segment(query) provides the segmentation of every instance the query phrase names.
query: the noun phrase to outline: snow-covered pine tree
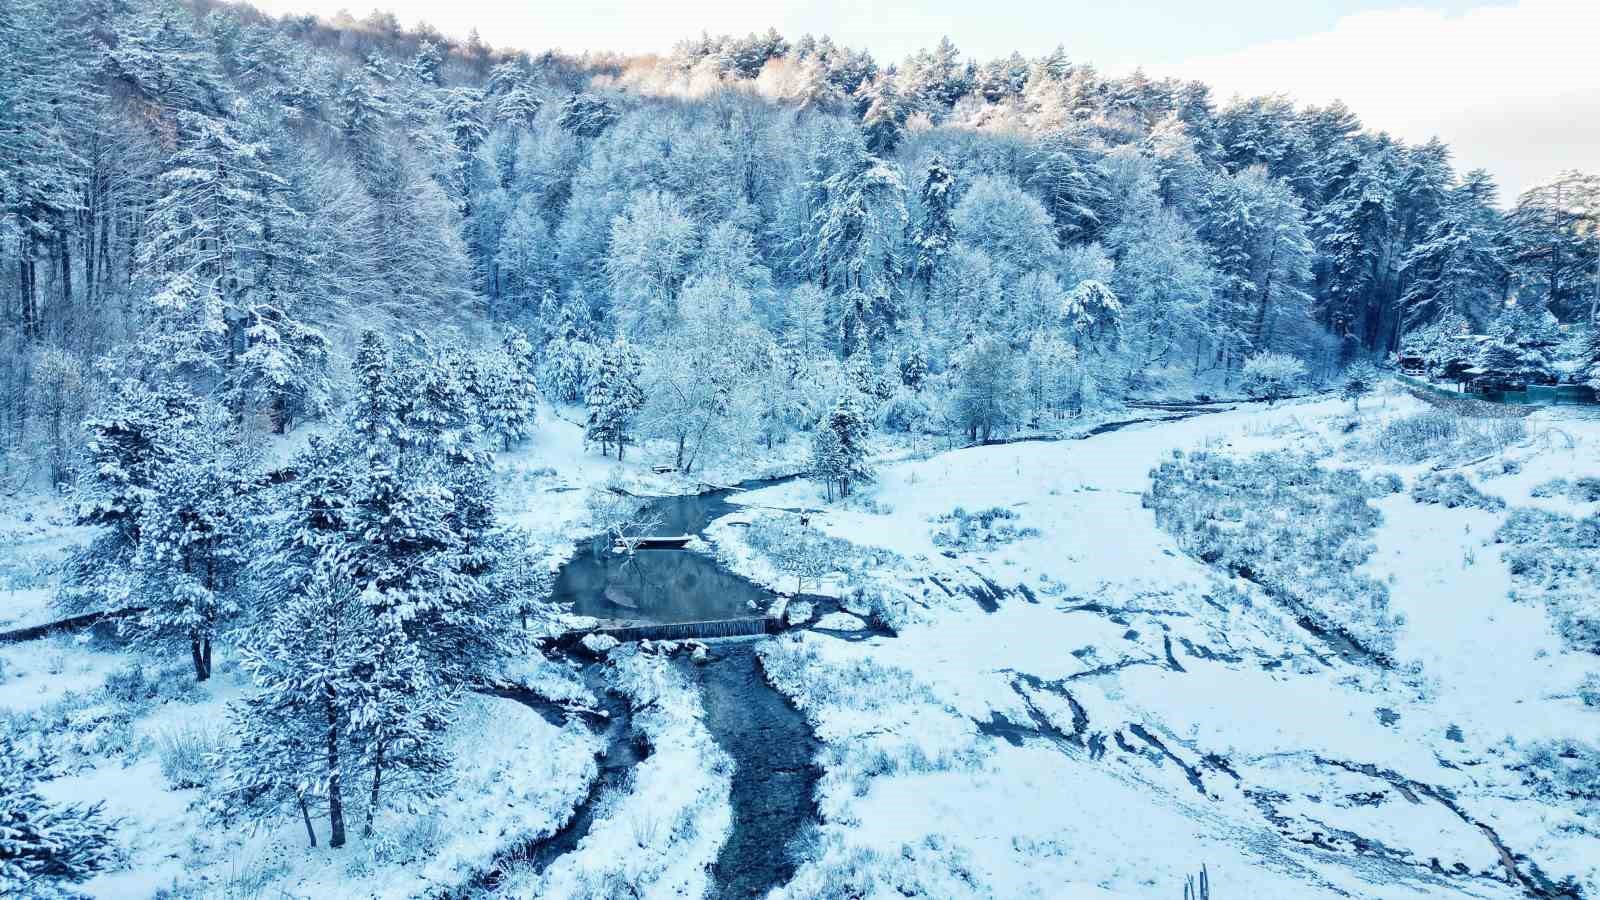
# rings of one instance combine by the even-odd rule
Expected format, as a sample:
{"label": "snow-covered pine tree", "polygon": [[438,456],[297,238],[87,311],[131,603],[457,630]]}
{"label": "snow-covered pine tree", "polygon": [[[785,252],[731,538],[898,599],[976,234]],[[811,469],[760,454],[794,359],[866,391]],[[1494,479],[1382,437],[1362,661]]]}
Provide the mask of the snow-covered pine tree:
{"label": "snow-covered pine tree", "polygon": [[1508,272],[1500,236],[1502,226],[1495,208],[1496,188],[1485,171],[1475,170],[1465,175],[1462,184],[1448,192],[1437,217],[1421,241],[1411,247],[1401,266],[1409,284],[1401,300],[1403,329],[1408,333],[1432,323],[1449,311],[1466,320],[1484,322],[1497,299]]}
{"label": "snow-covered pine tree", "polygon": [[1080,352],[1103,349],[1109,344],[1114,344],[1120,336],[1123,309],[1120,300],[1112,290],[1099,280],[1084,280],[1067,294],[1061,309],[1061,317],[1072,336],[1074,348]]}
{"label": "snow-covered pine tree", "polygon": [[588,93],[572,93],[563,104],[558,123],[562,128],[582,137],[593,138],[602,134],[619,118],[619,113],[611,102],[600,96]]}
{"label": "snow-covered pine tree", "polygon": [[604,456],[612,446],[616,447],[618,460],[622,461],[630,428],[645,400],[640,382],[642,366],[638,353],[623,338],[618,338],[603,350],[586,392],[587,419],[585,441],[600,443]]}
{"label": "snow-covered pine tree", "polygon": [[1373,364],[1366,360],[1359,360],[1347,367],[1341,377],[1340,383],[1341,393],[1344,398],[1350,400],[1354,411],[1359,412],[1359,403],[1361,398],[1370,394],[1376,389],[1381,378],[1381,374]]}
{"label": "snow-covered pine tree", "polygon": [[243,332],[245,349],[230,380],[229,392],[235,409],[243,409],[252,403],[264,405],[268,412],[273,433],[282,435],[296,418],[324,413],[332,390],[327,374],[331,346],[320,330],[295,320],[275,306],[257,305],[247,314]]}
{"label": "snow-covered pine tree", "polygon": [[331,848],[346,844],[345,786],[356,776],[359,753],[353,732],[352,709],[363,688],[363,673],[371,671],[373,617],[351,575],[347,560],[335,545],[325,544],[293,578],[279,583],[293,588],[274,595],[265,618],[240,649],[241,665],[255,687],[249,698],[231,707],[230,716],[239,741],[238,752],[230,758],[224,785],[230,813],[254,819],[272,819],[292,811],[303,816],[312,846],[317,839],[310,818],[313,807],[327,810]]}
{"label": "snow-covered pine tree", "polygon": [[514,331],[507,334],[502,347],[478,353],[476,362],[477,382],[470,390],[478,407],[480,428],[506,451],[530,436],[537,421],[538,394],[533,373],[532,346],[521,332]]}
{"label": "snow-covered pine tree", "polygon": [[950,218],[958,198],[954,197],[955,177],[941,157],[935,156],[929,163],[919,191],[920,216],[913,229],[911,239],[913,256],[912,263],[913,277],[926,289],[931,282],[953,241],[954,228]]}
{"label": "snow-covered pine tree", "polygon": [[130,603],[143,611],[120,622],[123,631],[141,643],[155,645],[178,644],[188,646],[197,682],[211,677],[213,645],[243,610],[238,583],[254,543],[255,458],[231,426],[231,414],[215,404],[203,406],[193,423],[166,424],[159,440],[173,450],[154,475],[150,495],[140,509],[140,538],[131,558]]}
{"label": "snow-covered pine tree", "polygon": [[862,410],[859,401],[848,391],[838,399],[832,408],[818,424],[813,445],[813,469],[829,486],[829,499],[836,485],[840,497],[849,495],[853,484],[871,480],[873,476],[867,443],[870,433],[870,424]]}
{"label": "snow-covered pine tree", "polygon": [[117,855],[112,839],[114,824],[101,817],[102,803],[91,806],[54,804],[46,800],[36,788],[44,761],[38,754],[27,752],[7,725],[0,725],[0,896],[37,898],[45,900],[80,896],[67,886],[82,882],[112,865]]}
{"label": "snow-covered pine tree", "polygon": [[67,611],[81,612],[130,606],[128,577],[134,555],[140,546],[147,505],[155,500],[161,474],[180,450],[170,441],[195,423],[200,406],[182,385],[166,382],[152,389],[139,380],[127,379],[115,382],[102,408],[84,424],[88,436],[86,465],[72,488],[74,518],[79,524],[105,526],[105,530],[71,558],[57,602]]}

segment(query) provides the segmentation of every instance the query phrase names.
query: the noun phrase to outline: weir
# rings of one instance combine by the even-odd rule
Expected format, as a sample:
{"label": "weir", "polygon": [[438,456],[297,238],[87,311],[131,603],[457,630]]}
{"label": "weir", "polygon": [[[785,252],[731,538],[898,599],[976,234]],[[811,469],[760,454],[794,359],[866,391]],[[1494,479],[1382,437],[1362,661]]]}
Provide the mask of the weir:
{"label": "weir", "polygon": [[768,616],[759,616],[680,623],[645,624],[569,630],[554,640],[559,647],[575,645],[588,635],[605,635],[622,642],[631,642],[647,640],[695,640],[775,634],[782,630],[782,620]]}

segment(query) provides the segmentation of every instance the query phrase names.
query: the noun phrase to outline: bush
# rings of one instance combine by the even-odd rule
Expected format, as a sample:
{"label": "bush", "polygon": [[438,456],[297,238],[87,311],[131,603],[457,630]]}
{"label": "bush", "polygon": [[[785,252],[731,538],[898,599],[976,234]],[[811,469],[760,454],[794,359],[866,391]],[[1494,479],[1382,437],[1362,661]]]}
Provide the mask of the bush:
{"label": "bush", "polygon": [[1509,546],[1503,554],[1516,586],[1513,597],[1543,604],[1564,640],[1576,649],[1600,653],[1600,514],[1578,519],[1538,509],[1521,508],[1514,510],[1495,534],[1496,540]]}
{"label": "bush", "polygon": [[1578,688],[1578,696],[1585,705],[1591,707],[1600,707],[1600,674],[1590,673],[1583,679]]}
{"label": "bush", "polygon": [[1483,494],[1460,473],[1427,473],[1417,479],[1411,490],[1411,496],[1418,503],[1443,505],[1447,508],[1472,508],[1494,511],[1504,510],[1506,504],[1502,499]]}
{"label": "bush", "polygon": [[107,674],[103,687],[107,696],[116,701],[131,706],[140,706],[168,701],[193,702],[203,697],[203,692],[188,670],[180,667],[159,668],[153,675],[142,663],[134,662]]}
{"label": "bush", "polygon": [[1536,795],[1560,802],[1577,800],[1589,804],[1600,803],[1600,747],[1573,740],[1554,740],[1535,743],[1527,748],[1524,765],[1520,767],[1524,774],[1525,782],[1533,788]]}
{"label": "bush", "polygon": [[1595,503],[1600,502],[1600,477],[1586,477],[1575,478],[1568,492],[1568,498],[1575,503]]}
{"label": "bush", "polygon": [[220,749],[221,739],[217,732],[196,724],[185,724],[163,729],[156,735],[156,747],[162,774],[173,789],[200,788],[210,784],[216,772],[209,759]]}
{"label": "bush", "polygon": [[1375,433],[1371,446],[1375,454],[1388,461],[1409,464],[1418,463],[1433,459],[1459,460],[1501,452],[1527,437],[1526,423],[1520,418],[1473,419],[1460,414],[1435,409],[1391,420]]}
{"label": "bush", "polygon": [[1015,511],[1002,507],[995,507],[970,514],[958,506],[950,513],[933,519],[937,526],[934,530],[931,540],[936,546],[967,550],[992,548],[1039,535],[1039,530],[1032,528],[1018,528],[1012,523],[1019,518]]}
{"label": "bush", "polygon": [[1250,397],[1267,400],[1270,404],[1293,393],[1301,387],[1308,374],[1306,367],[1299,359],[1288,355],[1268,352],[1252,356],[1244,365],[1241,386]]}
{"label": "bush", "polygon": [[1537,498],[1550,498],[1562,496],[1570,489],[1570,482],[1565,479],[1557,478],[1540,483],[1531,490],[1531,496]]}
{"label": "bush", "polygon": [[1389,597],[1384,584],[1358,571],[1374,552],[1368,539],[1382,518],[1368,500],[1387,491],[1386,484],[1368,482],[1352,470],[1329,470],[1318,465],[1314,457],[1287,452],[1261,453],[1245,459],[1211,452],[1175,453],[1154,472],[1143,504],[1154,511],[1157,525],[1175,536],[1180,547],[1197,559],[1260,584],[1270,595],[1382,656],[1392,651],[1395,619],[1388,611]]}

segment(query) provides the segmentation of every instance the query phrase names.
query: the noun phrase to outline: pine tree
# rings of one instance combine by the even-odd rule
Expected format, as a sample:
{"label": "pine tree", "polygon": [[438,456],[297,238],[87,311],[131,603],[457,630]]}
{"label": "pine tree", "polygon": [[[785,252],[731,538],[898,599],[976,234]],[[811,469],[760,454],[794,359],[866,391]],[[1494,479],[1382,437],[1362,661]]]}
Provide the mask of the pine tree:
{"label": "pine tree", "polygon": [[619,113],[609,101],[596,95],[584,93],[572,93],[563,105],[558,122],[562,128],[582,137],[592,138],[600,136],[618,119]]}
{"label": "pine tree", "polygon": [[585,401],[588,412],[585,440],[600,442],[603,456],[615,445],[618,461],[622,461],[629,430],[645,399],[640,382],[642,365],[636,350],[619,337],[601,353],[595,372],[588,385]]}
{"label": "pine tree", "polygon": [[1449,192],[1423,240],[1410,249],[1401,267],[1409,282],[1401,301],[1404,331],[1409,332],[1432,323],[1449,311],[1469,321],[1484,322],[1498,298],[1508,273],[1498,237],[1501,227],[1495,207],[1495,188],[1487,173],[1476,169],[1464,176],[1463,183]]}
{"label": "pine tree", "polygon": [[1063,243],[1092,240],[1102,225],[1098,210],[1104,206],[1104,191],[1099,174],[1094,170],[1089,152],[1079,145],[1074,135],[1064,130],[1048,132],[1037,140],[1031,160],[1031,173],[1027,182],[1040,192],[1045,208],[1055,224],[1058,239]]}
{"label": "pine tree", "polygon": [[835,486],[840,496],[848,496],[853,484],[871,480],[873,476],[867,443],[870,427],[857,399],[848,393],[838,399],[831,410],[818,425],[813,447],[813,469],[829,487],[829,499]]}
{"label": "pine tree", "polygon": [[914,257],[912,270],[915,278],[926,288],[931,282],[953,241],[954,228],[950,219],[956,203],[954,193],[955,177],[941,157],[935,156],[929,163],[919,194],[920,216],[913,231],[912,238]]}
{"label": "pine tree", "polygon": [[1340,388],[1342,396],[1352,402],[1353,411],[1359,412],[1359,403],[1361,398],[1370,394],[1376,389],[1381,376],[1377,368],[1371,363],[1365,360],[1359,360],[1346,368],[1341,378]]}
{"label": "pine tree", "polygon": [[91,806],[50,804],[37,790],[36,784],[47,760],[28,753],[8,726],[0,726],[0,896],[44,898],[79,896],[66,885],[80,883],[112,865],[117,855],[112,839],[113,823],[106,822],[101,813],[103,803]]}
{"label": "pine tree", "polygon": [[876,79],[865,82],[857,92],[857,102],[863,109],[862,124],[867,152],[875,156],[886,157],[893,152],[901,140],[906,112],[893,80],[885,75]]}
{"label": "pine tree", "polygon": [[241,664],[256,688],[252,695],[229,711],[240,743],[225,782],[231,812],[251,818],[273,818],[292,807],[303,816],[310,841],[316,845],[309,809],[324,807],[329,818],[329,846],[338,849],[346,843],[345,788],[357,771],[351,708],[361,688],[363,671],[372,668],[364,635],[374,628],[370,610],[364,605],[344,559],[331,547],[314,555],[295,588],[277,596],[266,619],[240,649]]}
{"label": "pine tree", "polygon": [[140,539],[130,562],[133,578],[129,601],[143,611],[122,621],[122,629],[144,644],[186,643],[198,682],[211,677],[213,647],[243,610],[238,583],[253,545],[254,460],[228,424],[230,415],[216,406],[204,408],[192,424],[165,426],[160,441],[174,449],[155,474],[149,499],[140,507]]}

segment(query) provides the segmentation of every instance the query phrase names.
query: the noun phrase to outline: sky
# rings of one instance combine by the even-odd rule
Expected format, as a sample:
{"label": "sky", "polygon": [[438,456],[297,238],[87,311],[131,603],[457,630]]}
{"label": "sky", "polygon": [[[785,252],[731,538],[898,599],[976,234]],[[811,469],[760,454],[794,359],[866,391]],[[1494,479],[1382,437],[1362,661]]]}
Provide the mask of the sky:
{"label": "sky", "polygon": [[1455,149],[1458,170],[1482,167],[1494,174],[1506,199],[1563,169],[1600,170],[1600,0],[1158,0],[1013,0],[987,4],[964,0],[798,0],[764,3],[747,0],[515,0],[254,0],[270,13],[309,12],[330,16],[343,8],[359,18],[377,8],[392,11],[408,26],[424,20],[446,33],[463,36],[474,26],[491,46],[531,50],[665,52],[679,39],[703,32],[741,34],[773,26],[790,38],[809,32],[870,51],[883,64],[949,35],[964,53],[983,60],[1017,51],[1035,57],[1063,44],[1071,58],[1116,75],[1142,66],[1150,75],[1194,78],[1212,84],[1219,101],[1235,94],[1285,93],[1301,104],[1343,100],[1371,127],[1417,143],[1439,135]]}

